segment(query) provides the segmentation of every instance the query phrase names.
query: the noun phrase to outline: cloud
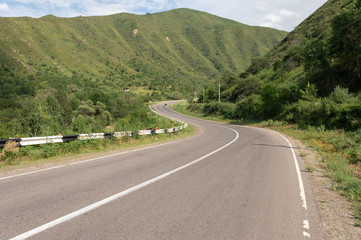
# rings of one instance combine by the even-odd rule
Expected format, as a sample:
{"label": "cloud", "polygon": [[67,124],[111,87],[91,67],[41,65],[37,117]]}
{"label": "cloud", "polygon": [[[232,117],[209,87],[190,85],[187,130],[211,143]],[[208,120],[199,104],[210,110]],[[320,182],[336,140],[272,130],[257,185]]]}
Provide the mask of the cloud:
{"label": "cloud", "polygon": [[264,1],[260,1],[262,2],[255,2],[255,5],[256,9],[260,10],[261,11],[265,11],[270,8],[268,4]]}
{"label": "cloud", "polygon": [[279,15],[270,14],[266,16],[265,19],[273,23],[278,23],[282,21],[282,17]]}
{"label": "cloud", "polygon": [[11,3],[14,8],[22,9],[22,13],[19,14],[20,11],[13,11],[14,16],[18,16],[29,15],[33,17],[39,17],[44,15],[51,14],[62,17],[72,17],[80,15],[88,16],[93,15],[107,15],[121,12],[140,13],[151,11],[158,11],[169,10],[168,5],[171,0],[10,0],[4,0]]}
{"label": "cloud", "polygon": [[294,21],[298,19],[298,14],[288,10],[282,9],[276,14],[269,14],[262,18],[262,21],[260,22],[259,23],[260,26],[269,27],[278,29],[282,29],[283,27],[281,26],[286,24],[285,23]]}
{"label": "cloud", "polygon": [[1,3],[3,4],[0,4],[0,11],[8,11],[9,10],[9,6],[5,3]]}
{"label": "cloud", "polygon": [[280,11],[280,15],[287,17],[297,16],[296,15],[294,12],[286,10],[285,11],[284,9]]}
{"label": "cloud", "polygon": [[168,7],[168,0],[120,0],[122,1],[116,0],[93,0],[89,2],[87,1],[82,6],[85,15],[105,15],[117,13],[122,12],[126,12],[142,14],[142,13],[149,12],[168,10],[167,5]]}
{"label": "cloud", "polygon": [[267,26],[290,31],[320,6],[328,0],[257,0],[253,1],[243,0],[225,0],[221,1],[217,0],[2,0],[3,4],[0,4],[0,16],[23,16],[40,17],[44,15],[51,14],[61,17],[72,17],[81,15],[85,16],[100,15],[106,15],[124,12],[139,14],[151,13],[169,10],[176,8],[190,8],[211,13],[222,17],[232,19],[250,25],[254,25]]}
{"label": "cloud", "polygon": [[186,7],[204,11],[220,16],[238,21],[250,25],[266,26],[290,31],[299,24],[307,17],[319,7],[327,1],[327,0],[263,0],[247,1],[249,0],[225,0],[221,1],[217,0],[177,0],[177,7]]}

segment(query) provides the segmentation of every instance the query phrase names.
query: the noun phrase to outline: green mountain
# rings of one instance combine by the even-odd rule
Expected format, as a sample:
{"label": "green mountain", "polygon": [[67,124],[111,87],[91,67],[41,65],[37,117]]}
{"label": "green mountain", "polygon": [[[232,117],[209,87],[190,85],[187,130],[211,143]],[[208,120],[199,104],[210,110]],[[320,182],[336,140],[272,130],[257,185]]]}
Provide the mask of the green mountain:
{"label": "green mountain", "polygon": [[[258,75],[258,73],[268,71],[268,74],[261,74],[263,79],[266,81],[278,82],[280,84],[297,84],[302,81],[305,85],[310,79],[306,78],[305,64],[308,56],[317,54],[309,51],[316,46],[310,46],[317,41],[325,41],[331,37],[332,27],[332,22],[342,9],[351,4],[354,0],[329,0],[306,19],[298,26],[294,30],[288,34],[284,40],[278,44],[266,54],[260,58],[254,59],[251,65],[246,72],[254,75]],[[319,49],[313,49],[318,52],[318,54],[323,54]],[[329,43],[323,42],[324,48]],[[332,86],[328,93],[336,86]]]}
{"label": "green mountain", "polygon": [[253,57],[263,55],[271,48],[286,36],[286,32],[260,27],[253,27],[198,11],[187,9],[178,9],[171,11],[153,14],[137,15],[123,13],[109,16],[93,17],[60,18],[49,15],[39,19],[29,18],[0,18],[0,62],[7,67],[18,72],[35,73],[41,69],[55,69],[60,73],[67,75],[78,73],[114,86],[144,86],[153,88],[165,87],[192,88],[196,85],[206,82],[211,78],[219,77],[222,72],[234,72],[247,66]]}
{"label": "green mountain", "polygon": [[[250,66],[237,77],[227,76],[223,77],[222,99],[232,104],[225,105],[212,103],[204,109],[205,113],[216,112],[238,119],[276,119],[298,124],[302,126],[312,125],[325,127],[330,129],[337,128],[352,130],[361,128],[361,0],[329,0],[291,32],[276,46],[263,56],[254,58]],[[209,102],[216,100],[214,90],[207,90],[204,99]]]}
{"label": "green mountain", "polygon": [[[193,96],[194,91],[218,78],[225,72],[235,72],[246,67],[250,62],[251,58],[265,53],[286,36],[285,32],[267,28],[246,26],[240,23],[189,9],[178,9],[172,11],[141,16],[123,13],[109,16],[97,17],[60,18],[52,16],[47,16],[37,19],[25,17],[21,18],[0,18],[0,138],[7,138],[11,136],[41,136],[61,133],[65,134],[127,130],[134,127],[152,126],[156,123],[148,117],[146,105],[150,100],[160,100],[166,98],[179,99],[185,96]],[[130,93],[122,90],[127,87],[131,87]]]}

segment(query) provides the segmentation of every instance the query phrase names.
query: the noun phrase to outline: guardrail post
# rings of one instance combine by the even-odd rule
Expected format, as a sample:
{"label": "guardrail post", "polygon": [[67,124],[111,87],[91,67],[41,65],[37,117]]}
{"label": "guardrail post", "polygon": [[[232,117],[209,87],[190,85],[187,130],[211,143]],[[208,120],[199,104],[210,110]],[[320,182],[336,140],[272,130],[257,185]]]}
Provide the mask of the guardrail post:
{"label": "guardrail post", "polygon": [[0,139],[0,147],[3,148],[5,146],[6,142],[10,141],[14,141],[18,143],[17,146],[20,146],[20,144],[19,144],[21,140],[21,138],[11,138],[9,139]]}
{"label": "guardrail post", "polygon": [[73,141],[78,140],[79,135],[64,135],[62,138],[63,142],[69,142]]}
{"label": "guardrail post", "polygon": [[104,133],[104,138],[112,138],[113,136],[113,134],[111,133]]}

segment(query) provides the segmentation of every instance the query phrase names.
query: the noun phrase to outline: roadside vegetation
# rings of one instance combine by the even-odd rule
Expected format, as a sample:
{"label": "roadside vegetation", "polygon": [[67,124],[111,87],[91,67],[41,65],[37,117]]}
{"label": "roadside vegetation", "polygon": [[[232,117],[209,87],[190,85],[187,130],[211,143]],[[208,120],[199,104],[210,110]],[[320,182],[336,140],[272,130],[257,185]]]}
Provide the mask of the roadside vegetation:
{"label": "roadside vegetation", "polygon": [[171,127],[173,123],[158,117],[149,111],[148,104],[152,101],[160,100],[167,97],[155,94],[126,92],[121,89],[102,85],[82,75],[76,75],[69,77],[56,72],[39,71],[36,75],[24,77],[13,74],[5,68],[0,68],[0,81],[1,85],[0,92],[0,139],[19,137],[27,137],[75,134],[85,133],[139,130],[156,126]]}
{"label": "roadside vegetation", "polygon": [[167,141],[178,140],[181,138],[187,137],[193,134],[195,130],[194,127],[190,125],[182,131],[171,133],[130,137],[112,138],[85,140],[81,140],[65,143],[43,144],[45,145],[32,146],[18,147],[16,142],[9,142],[5,147],[1,149],[0,156],[0,172],[8,172],[12,170],[18,170],[25,169],[28,167],[39,167],[81,159],[97,156],[104,154],[114,153],[127,150],[141,147],[148,144],[155,144]]}

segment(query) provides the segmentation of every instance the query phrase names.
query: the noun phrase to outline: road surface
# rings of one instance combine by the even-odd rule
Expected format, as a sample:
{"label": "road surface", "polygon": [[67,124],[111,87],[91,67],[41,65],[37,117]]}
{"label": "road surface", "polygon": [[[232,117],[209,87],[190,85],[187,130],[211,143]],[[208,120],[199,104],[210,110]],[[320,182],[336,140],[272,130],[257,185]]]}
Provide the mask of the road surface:
{"label": "road surface", "polygon": [[288,140],[277,133],[269,130],[209,122],[184,116],[169,110],[163,105],[159,105],[155,108],[160,112],[198,126],[202,133],[190,139],[155,146],[110,156],[23,175],[0,178],[0,239],[187,239],[311,239],[323,239],[319,215],[302,161],[297,158],[297,150],[292,148]]}

